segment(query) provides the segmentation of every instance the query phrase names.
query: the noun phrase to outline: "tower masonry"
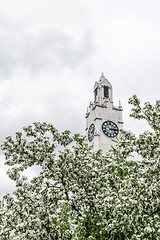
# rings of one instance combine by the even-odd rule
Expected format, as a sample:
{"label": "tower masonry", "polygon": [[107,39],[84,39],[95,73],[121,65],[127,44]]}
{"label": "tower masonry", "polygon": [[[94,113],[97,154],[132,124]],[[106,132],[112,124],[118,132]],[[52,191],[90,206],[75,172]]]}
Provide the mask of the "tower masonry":
{"label": "tower masonry", "polygon": [[95,82],[94,89],[94,102],[91,102],[88,108],[87,107],[86,118],[86,125],[87,141],[89,145],[93,151],[96,151],[100,149],[105,153],[108,150],[113,146],[115,145],[115,141],[112,141],[117,137],[118,137],[120,133],[119,130],[123,128],[123,124],[122,113],[123,109],[119,100],[119,106],[117,107],[116,108],[113,104],[113,91],[111,83],[106,79],[103,73],[102,74],[98,82]]}

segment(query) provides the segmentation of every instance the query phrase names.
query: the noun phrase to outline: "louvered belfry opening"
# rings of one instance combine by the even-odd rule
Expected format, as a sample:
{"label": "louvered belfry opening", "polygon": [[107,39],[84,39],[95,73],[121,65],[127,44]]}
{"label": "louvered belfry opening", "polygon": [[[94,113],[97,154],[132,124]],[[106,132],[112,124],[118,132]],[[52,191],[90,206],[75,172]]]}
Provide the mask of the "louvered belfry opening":
{"label": "louvered belfry opening", "polygon": [[109,87],[108,86],[104,86],[104,96],[105,98],[109,98]]}

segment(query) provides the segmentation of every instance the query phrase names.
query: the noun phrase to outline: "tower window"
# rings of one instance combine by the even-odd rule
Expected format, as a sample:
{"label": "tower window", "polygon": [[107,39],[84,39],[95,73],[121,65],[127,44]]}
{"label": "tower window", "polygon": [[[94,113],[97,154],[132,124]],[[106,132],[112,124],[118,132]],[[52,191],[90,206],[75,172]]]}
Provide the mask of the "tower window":
{"label": "tower window", "polygon": [[105,98],[109,98],[109,87],[108,86],[104,86],[104,96]]}
{"label": "tower window", "polygon": [[96,101],[97,91],[97,87],[94,91],[94,96]]}

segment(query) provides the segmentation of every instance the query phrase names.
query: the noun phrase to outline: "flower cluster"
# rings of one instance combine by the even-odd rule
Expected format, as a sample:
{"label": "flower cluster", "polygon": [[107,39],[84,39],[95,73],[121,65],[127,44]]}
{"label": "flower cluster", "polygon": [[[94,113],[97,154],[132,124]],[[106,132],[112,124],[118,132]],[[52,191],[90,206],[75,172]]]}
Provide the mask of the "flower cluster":
{"label": "flower cluster", "polygon": [[[45,123],[36,123],[23,129],[25,133],[17,132],[15,138],[7,137],[1,148],[5,153],[6,163],[9,167],[8,174],[10,178],[16,182],[16,188],[12,195],[6,194],[0,202],[0,239],[15,240],[23,240],[27,239],[38,240],[49,240],[53,239],[57,240],[108,239],[124,239],[128,240],[155,239],[160,239],[160,173],[160,101],[156,102],[155,107],[146,102],[143,108],[140,105],[140,101],[135,95],[128,101],[134,106],[132,110],[132,117],[139,119],[145,119],[153,130],[142,133],[138,138],[132,132],[122,131],[121,136],[117,141],[117,146],[103,155],[101,151],[92,152],[86,143],[85,137],[78,134],[72,136],[68,130],[60,133],[54,128],[52,124]],[[40,166],[40,173],[30,181],[23,175],[23,171],[28,168],[35,166]],[[136,153],[142,157],[132,161],[129,157]]]}

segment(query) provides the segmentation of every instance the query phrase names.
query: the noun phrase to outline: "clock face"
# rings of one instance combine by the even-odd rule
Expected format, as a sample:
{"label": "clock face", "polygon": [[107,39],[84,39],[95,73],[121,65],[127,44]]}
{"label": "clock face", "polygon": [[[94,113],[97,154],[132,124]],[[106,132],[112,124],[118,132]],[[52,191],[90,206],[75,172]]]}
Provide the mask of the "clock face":
{"label": "clock face", "polygon": [[105,135],[112,138],[117,136],[119,131],[117,126],[114,122],[110,121],[105,121],[102,125],[102,130]]}
{"label": "clock face", "polygon": [[88,140],[91,142],[93,139],[94,138],[95,126],[94,124],[91,124],[88,131]]}

